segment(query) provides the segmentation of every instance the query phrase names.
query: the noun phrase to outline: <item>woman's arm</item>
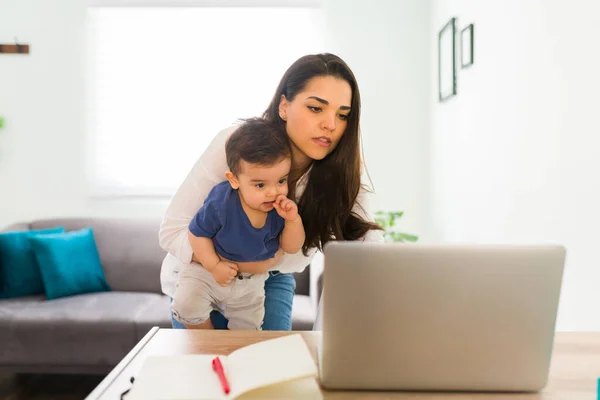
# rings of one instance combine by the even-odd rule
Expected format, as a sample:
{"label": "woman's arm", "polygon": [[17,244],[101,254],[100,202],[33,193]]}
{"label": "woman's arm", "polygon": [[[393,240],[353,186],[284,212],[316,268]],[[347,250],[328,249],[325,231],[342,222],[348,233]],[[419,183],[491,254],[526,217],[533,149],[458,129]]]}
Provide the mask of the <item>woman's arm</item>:
{"label": "woman's arm", "polygon": [[225,180],[225,173],[227,169],[225,150],[225,144],[230,135],[234,132],[237,126],[233,126],[220,132],[212,141],[187,176],[172,199],[163,218],[159,232],[159,243],[162,248],[185,264],[192,262],[193,251],[188,238],[188,225],[198,210],[203,204],[210,190],[217,184]]}
{"label": "woman's arm", "polygon": [[284,273],[300,272],[304,270],[308,265],[310,265],[316,252],[316,248],[309,248],[306,257],[302,250],[294,254],[290,254],[286,253],[282,256],[280,262],[272,268]]}

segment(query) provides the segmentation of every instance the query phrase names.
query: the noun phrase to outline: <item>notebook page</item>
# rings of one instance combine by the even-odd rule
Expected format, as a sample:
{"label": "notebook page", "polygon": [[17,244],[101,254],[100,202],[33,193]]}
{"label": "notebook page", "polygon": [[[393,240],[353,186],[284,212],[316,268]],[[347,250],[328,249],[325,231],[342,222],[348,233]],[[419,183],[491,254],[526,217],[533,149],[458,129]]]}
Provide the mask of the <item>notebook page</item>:
{"label": "notebook page", "polygon": [[316,379],[312,377],[308,378],[302,379],[272,385],[253,390],[249,392],[245,393],[238,397],[239,400],[267,400],[271,399],[282,400],[322,400],[323,398],[319,385]]}
{"label": "notebook page", "polygon": [[[180,355],[178,356],[160,356],[148,357],[145,361],[139,374],[135,377],[135,381],[130,392],[126,397],[127,400],[197,400],[226,398],[218,377],[212,368],[212,360],[216,357],[212,355]],[[224,365],[227,375],[226,356],[219,356]]]}
{"label": "notebook page", "polygon": [[316,365],[306,344],[300,334],[294,334],[253,344],[237,350],[231,353],[228,358],[229,375],[236,378],[231,381],[231,395],[236,396],[254,389],[274,384],[310,377],[315,378],[318,374]]}

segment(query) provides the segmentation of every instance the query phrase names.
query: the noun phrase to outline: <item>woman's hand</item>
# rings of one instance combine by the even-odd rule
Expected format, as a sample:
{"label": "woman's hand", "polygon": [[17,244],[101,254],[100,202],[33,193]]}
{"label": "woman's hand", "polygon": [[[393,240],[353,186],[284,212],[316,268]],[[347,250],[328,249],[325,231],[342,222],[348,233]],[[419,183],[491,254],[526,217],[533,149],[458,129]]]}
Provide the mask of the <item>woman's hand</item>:
{"label": "woman's hand", "polygon": [[221,260],[217,263],[215,267],[210,271],[213,277],[218,284],[224,287],[228,285],[235,277],[238,271],[238,267],[235,263]]}
{"label": "woman's hand", "polygon": [[298,208],[295,202],[288,198],[284,195],[280,194],[275,200],[274,207],[279,215],[287,221],[293,221],[297,219],[299,215],[298,212]]}

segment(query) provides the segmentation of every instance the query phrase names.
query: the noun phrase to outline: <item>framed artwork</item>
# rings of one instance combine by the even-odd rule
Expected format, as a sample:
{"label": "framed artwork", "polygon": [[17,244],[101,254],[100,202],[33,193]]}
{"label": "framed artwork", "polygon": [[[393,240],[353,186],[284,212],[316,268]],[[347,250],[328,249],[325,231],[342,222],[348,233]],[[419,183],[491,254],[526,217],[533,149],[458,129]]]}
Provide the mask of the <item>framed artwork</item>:
{"label": "framed artwork", "polygon": [[474,26],[475,25],[471,24],[461,30],[460,41],[461,39],[461,68],[466,68],[474,64]]}
{"label": "framed artwork", "polygon": [[438,33],[438,91],[439,101],[442,102],[457,94],[456,75],[456,46],[455,42],[456,32],[456,18],[451,18]]}

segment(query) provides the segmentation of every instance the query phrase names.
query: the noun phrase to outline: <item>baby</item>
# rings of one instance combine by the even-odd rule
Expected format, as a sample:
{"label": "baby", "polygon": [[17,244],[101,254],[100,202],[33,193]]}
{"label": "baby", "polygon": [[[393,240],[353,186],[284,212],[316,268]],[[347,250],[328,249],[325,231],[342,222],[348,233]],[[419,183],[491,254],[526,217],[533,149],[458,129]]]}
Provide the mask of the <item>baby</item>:
{"label": "baby", "polygon": [[288,177],[291,167],[291,146],[285,130],[266,120],[256,118],[247,120],[237,128],[226,143],[226,157],[229,170],[225,175],[227,180],[215,186],[189,225],[189,238],[196,262],[192,262],[181,271],[172,305],[173,317],[190,329],[212,329],[209,314],[214,309],[219,309],[229,321],[228,329],[260,330],[264,316],[264,283],[268,276],[268,270],[274,266],[281,252],[295,253],[301,250],[306,236],[296,203],[286,197],[288,190]]}

